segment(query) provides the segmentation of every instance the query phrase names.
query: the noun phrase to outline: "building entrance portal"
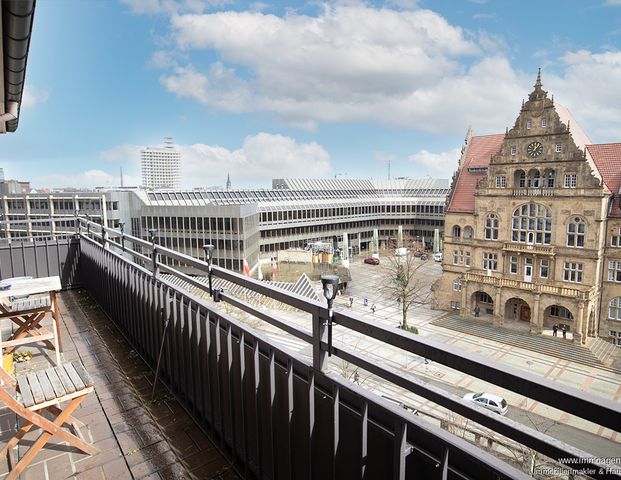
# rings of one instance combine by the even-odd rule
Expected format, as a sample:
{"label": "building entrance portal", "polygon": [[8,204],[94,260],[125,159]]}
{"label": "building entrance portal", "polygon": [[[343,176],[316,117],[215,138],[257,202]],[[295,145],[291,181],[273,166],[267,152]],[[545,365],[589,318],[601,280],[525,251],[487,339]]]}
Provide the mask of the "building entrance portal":
{"label": "building entrance portal", "polygon": [[[490,295],[482,291],[478,291],[473,294],[471,302],[472,302],[473,313],[476,317],[480,317],[494,314],[494,304],[493,300]],[[478,315],[477,312],[477,306],[478,308]]]}
{"label": "building entrance portal", "polygon": [[531,309],[527,302],[520,298],[512,298],[507,301],[505,309],[505,319],[509,321],[518,321],[523,322],[530,323],[531,319]]}

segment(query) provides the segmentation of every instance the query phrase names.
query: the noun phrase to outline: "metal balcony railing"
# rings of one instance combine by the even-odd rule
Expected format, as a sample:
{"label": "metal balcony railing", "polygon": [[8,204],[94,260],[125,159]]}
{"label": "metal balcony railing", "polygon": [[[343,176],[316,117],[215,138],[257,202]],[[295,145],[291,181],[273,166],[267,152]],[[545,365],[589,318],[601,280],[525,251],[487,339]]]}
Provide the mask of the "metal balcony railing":
{"label": "metal balcony railing", "polygon": [[[321,303],[310,300],[157,245],[79,218],[79,232],[72,238],[0,247],[0,277],[61,274],[65,285],[82,284],[143,357],[230,460],[246,478],[436,478],[493,479],[530,477],[483,449],[391,404],[380,396],[327,370],[328,354],[368,371],[387,382],[423,397],[550,458],[574,468],[576,459],[580,468],[593,468],[596,478],[620,478],[601,460],[529,427],[475,407],[435,386],[376,362],[363,353],[336,343],[330,346],[327,337],[328,309]],[[371,322],[358,315],[336,311],[333,319],[339,326],[484,380],[616,431],[621,424],[621,408],[618,403],[589,394],[471,353],[462,352],[435,341]],[[221,278],[306,312],[310,318],[308,328],[302,328],[226,292],[211,290],[194,278],[168,267],[161,260],[161,256],[172,258],[206,274]],[[227,303],[312,345],[312,361],[283,349],[221,308]],[[169,273],[211,294],[220,304],[203,300],[161,278],[160,272]]]}

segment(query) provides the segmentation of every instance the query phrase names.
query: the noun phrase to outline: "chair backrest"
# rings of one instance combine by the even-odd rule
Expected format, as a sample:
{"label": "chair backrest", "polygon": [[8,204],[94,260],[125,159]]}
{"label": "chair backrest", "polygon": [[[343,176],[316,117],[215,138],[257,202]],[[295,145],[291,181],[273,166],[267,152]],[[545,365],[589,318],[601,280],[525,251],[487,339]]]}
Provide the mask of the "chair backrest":
{"label": "chair backrest", "polygon": [[15,390],[16,382],[14,378],[4,369],[4,365],[0,363],[0,385],[5,386],[7,386]]}

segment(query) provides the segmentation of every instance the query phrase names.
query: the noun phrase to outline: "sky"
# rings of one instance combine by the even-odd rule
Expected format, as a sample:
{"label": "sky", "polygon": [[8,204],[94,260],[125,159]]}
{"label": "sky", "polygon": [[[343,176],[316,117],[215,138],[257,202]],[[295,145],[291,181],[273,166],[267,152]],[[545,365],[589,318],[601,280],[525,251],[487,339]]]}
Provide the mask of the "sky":
{"label": "sky", "polygon": [[188,188],[224,186],[228,174],[234,188],[270,188],[272,178],[450,178],[455,170],[468,127],[477,135],[501,133],[513,125],[541,67],[543,87],[571,112],[594,143],[621,142],[621,0],[409,0],[324,2],[205,0],[41,0],[37,3],[18,131],[1,137],[0,164],[6,178],[30,181],[33,187],[119,187],[121,167],[125,186],[140,184],[140,148],[162,144],[164,137],[172,137],[183,154],[182,185]]}

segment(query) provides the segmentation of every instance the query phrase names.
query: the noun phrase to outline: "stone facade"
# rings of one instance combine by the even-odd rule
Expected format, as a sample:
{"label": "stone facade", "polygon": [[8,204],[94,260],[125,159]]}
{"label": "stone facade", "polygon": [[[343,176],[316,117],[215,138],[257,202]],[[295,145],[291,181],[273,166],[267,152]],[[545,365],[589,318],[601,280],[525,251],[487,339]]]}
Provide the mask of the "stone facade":
{"label": "stone facade", "polygon": [[436,308],[457,310],[464,316],[480,315],[496,324],[512,321],[527,322],[531,331],[540,333],[555,324],[567,326],[575,341],[584,343],[587,337],[621,335],[621,319],[609,319],[611,303],[618,297],[621,312],[621,273],[616,274],[616,261],[621,262],[621,248],[613,244],[615,235],[621,237],[621,219],[609,216],[614,196],[610,190],[587,146],[591,143],[566,110],[543,91],[539,74],[534,89],[522,107],[514,126],[503,135],[476,137],[468,135],[449,197],[445,221],[443,275],[434,287],[434,304]]}

